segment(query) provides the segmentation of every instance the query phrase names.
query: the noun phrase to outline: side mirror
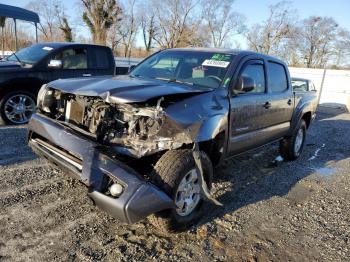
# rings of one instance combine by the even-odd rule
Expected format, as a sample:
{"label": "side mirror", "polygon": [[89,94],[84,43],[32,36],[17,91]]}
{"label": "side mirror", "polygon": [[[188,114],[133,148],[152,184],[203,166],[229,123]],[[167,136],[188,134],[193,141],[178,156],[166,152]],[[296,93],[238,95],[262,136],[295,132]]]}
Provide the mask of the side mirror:
{"label": "side mirror", "polygon": [[256,84],[254,80],[254,79],[245,76],[241,76],[235,89],[235,90],[239,92],[246,93],[254,90],[255,88],[256,90]]}
{"label": "side mirror", "polygon": [[48,65],[49,68],[59,69],[62,68],[63,64],[61,60],[50,60],[49,64]]}

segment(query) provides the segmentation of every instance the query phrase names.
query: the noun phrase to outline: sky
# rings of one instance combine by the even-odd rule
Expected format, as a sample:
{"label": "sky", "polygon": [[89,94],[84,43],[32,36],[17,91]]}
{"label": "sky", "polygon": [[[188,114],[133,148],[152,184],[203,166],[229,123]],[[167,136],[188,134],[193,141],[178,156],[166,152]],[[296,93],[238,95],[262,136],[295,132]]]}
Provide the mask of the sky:
{"label": "sky", "polygon": [[[290,0],[293,8],[297,10],[299,18],[300,19],[306,18],[313,15],[334,17],[333,18],[337,21],[340,26],[350,30],[350,0]],[[281,0],[236,0],[233,6],[234,10],[243,14],[247,18],[246,22],[247,26],[263,21],[268,17],[269,11],[268,6],[278,3]],[[62,0],[67,9],[67,15],[74,20],[77,15],[77,2],[80,0]],[[20,7],[25,7],[31,0],[0,0],[0,3],[12,5]],[[239,36],[235,38],[239,44],[240,42],[242,48],[246,48],[246,42],[242,36]],[[90,34],[86,28],[79,28],[79,31],[83,34]],[[137,44],[141,44],[140,38]]]}

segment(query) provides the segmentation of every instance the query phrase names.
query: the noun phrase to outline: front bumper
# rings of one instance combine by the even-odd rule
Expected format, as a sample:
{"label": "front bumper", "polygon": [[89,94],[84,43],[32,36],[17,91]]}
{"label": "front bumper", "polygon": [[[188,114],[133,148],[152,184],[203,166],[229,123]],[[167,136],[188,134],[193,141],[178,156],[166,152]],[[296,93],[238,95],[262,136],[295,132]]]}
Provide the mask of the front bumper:
{"label": "front bumper", "polygon": [[[162,191],[151,183],[147,182],[137,173],[123,163],[104,154],[100,145],[84,137],[63,125],[51,119],[39,114],[34,114],[31,119],[28,126],[28,139],[30,147],[38,154],[58,166],[82,181],[89,189],[88,194],[97,206],[124,222],[130,223],[134,223],[146,217],[151,214],[174,207],[173,201]],[[124,191],[118,198],[111,197],[103,193],[109,178],[123,185]]]}

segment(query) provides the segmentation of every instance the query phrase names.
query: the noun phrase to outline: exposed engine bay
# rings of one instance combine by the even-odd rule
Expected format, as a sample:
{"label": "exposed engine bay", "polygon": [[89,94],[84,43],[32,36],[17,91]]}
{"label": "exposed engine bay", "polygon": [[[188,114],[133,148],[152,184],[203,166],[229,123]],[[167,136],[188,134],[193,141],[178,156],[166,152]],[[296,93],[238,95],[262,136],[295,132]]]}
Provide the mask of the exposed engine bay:
{"label": "exposed engine bay", "polygon": [[163,98],[158,99],[154,105],[144,104],[113,104],[105,102],[99,97],[81,96],[63,93],[61,91],[50,89],[43,95],[39,109],[46,115],[74,128],[78,128],[83,133],[92,137],[101,144],[111,146],[116,152],[138,158],[160,151],[180,148],[184,144],[193,142],[192,140],[182,127],[180,127],[166,115],[162,107]]}

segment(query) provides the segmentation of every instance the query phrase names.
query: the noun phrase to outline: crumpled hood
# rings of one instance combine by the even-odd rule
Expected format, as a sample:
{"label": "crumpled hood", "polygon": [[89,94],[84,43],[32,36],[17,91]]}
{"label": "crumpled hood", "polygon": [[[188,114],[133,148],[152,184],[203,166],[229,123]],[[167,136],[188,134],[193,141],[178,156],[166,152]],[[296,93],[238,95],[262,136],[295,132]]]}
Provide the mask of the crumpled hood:
{"label": "crumpled hood", "polygon": [[103,98],[106,102],[117,103],[123,103],[144,102],[150,99],[165,96],[179,94],[193,94],[211,91],[209,88],[200,88],[174,83],[169,83],[157,80],[149,80],[125,76],[109,77],[103,76],[105,77],[90,77],[70,79],[62,79],[54,81],[48,84],[51,88],[57,89],[63,92],[77,95],[88,96],[97,96]]}

